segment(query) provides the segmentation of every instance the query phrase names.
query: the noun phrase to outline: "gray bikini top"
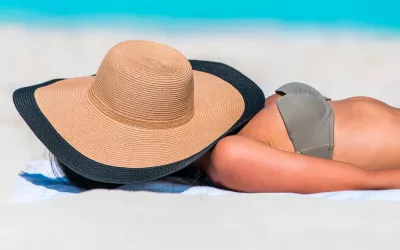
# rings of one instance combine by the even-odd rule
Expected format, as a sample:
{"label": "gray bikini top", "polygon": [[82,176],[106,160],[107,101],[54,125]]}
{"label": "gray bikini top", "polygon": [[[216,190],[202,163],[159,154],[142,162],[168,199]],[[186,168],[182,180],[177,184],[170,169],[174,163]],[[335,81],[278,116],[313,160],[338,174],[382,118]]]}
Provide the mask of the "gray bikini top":
{"label": "gray bikini top", "polygon": [[285,94],[277,100],[277,104],[278,108],[286,127],[287,132],[296,152],[302,154],[319,158],[332,159],[334,144],[334,114],[330,104],[326,101],[331,99],[322,95],[312,87],[302,83],[293,82],[285,85],[276,90],[277,94]]}

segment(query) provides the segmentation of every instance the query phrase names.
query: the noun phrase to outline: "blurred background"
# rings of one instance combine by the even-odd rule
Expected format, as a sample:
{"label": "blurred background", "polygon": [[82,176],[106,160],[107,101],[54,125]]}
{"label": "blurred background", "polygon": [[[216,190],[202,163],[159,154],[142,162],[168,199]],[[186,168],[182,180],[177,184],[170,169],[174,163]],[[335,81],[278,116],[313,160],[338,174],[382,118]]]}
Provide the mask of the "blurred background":
{"label": "blurred background", "polygon": [[[298,1],[292,0],[249,0],[245,1],[231,0],[206,0],[198,1],[176,0],[156,0],[138,1],[116,0],[110,1],[78,0],[62,1],[38,0],[34,1],[24,0],[1,0],[0,5],[2,13],[1,17],[2,21],[16,21],[31,25],[34,23],[40,25],[56,25],[63,23],[69,25],[73,23],[81,25],[82,21],[96,25],[106,25],[111,21],[120,21],[124,17],[134,22],[138,18],[153,22],[159,21],[164,27],[167,21],[176,22],[176,26],[189,25],[185,20],[200,21],[208,20],[217,25],[220,21],[235,20],[273,20],[301,24],[350,25],[348,24],[390,29],[399,29],[400,21],[397,16],[399,4],[395,1],[385,0],[378,1],[346,0],[327,1],[309,0]],[[129,26],[133,24],[122,21],[122,26]]]}
{"label": "blurred background", "polygon": [[400,20],[398,13],[400,2],[385,0],[378,1],[346,0],[329,1],[307,0],[300,1],[292,0],[205,0],[199,1],[177,0],[117,0],[107,1],[77,0],[61,1],[39,0],[0,0],[0,139],[1,166],[4,170],[0,178],[0,197],[7,196],[18,172],[24,168],[26,162],[44,157],[45,148],[29,130],[15,111],[12,101],[12,93],[17,88],[43,82],[53,78],[83,76],[95,73],[105,53],[116,43],[130,39],[147,39],[167,44],[179,50],[190,59],[198,59],[219,61],[235,67],[260,85],[267,95],[279,86],[290,81],[302,81],[314,86],[324,94],[336,99],[351,96],[364,95],[381,99],[392,105],[400,107],[400,100],[397,95],[400,89],[400,77],[398,68],[400,64]]}

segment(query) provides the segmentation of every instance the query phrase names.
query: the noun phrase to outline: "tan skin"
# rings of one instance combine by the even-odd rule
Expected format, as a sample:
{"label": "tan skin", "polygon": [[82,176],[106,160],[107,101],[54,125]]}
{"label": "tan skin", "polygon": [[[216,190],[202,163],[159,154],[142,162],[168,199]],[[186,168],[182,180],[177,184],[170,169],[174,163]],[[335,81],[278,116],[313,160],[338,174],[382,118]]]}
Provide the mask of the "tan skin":
{"label": "tan skin", "polygon": [[304,155],[296,154],[276,105],[276,100],[281,96],[274,94],[266,99],[265,107],[236,135],[226,137],[219,142],[211,153],[199,160],[196,164],[203,169],[216,184],[234,190],[244,192],[281,192],[310,193],[347,190],[370,190],[400,188],[400,109],[392,107],[378,100],[366,97],[357,97],[336,101],[330,101],[335,116],[334,131],[334,148],[332,160],[322,159]]}

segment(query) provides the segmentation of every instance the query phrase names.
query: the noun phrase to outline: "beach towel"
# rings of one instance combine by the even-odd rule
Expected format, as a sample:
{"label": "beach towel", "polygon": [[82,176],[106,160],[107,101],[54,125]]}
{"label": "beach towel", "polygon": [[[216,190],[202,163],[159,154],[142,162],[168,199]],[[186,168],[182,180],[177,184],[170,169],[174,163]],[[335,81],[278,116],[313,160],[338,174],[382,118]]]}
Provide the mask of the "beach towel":
{"label": "beach towel", "polygon": [[[57,173],[53,170],[49,161],[42,160],[29,162],[26,167],[17,177],[9,203],[13,204],[30,202],[54,198],[59,198],[78,194],[86,191],[79,188],[71,184],[62,173]],[[232,195],[248,195],[246,194],[221,189],[211,186],[200,186],[191,180],[174,176],[170,176],[162,179],[138,184],[124,185],[117,189],[131,192],[136,191],[144,191],[162,193],[171,193],[185,195],[209,195],[213,196]],[[350,191],[330,192],[305,195],[290,193],[274,193],[270,195],[292,195],[331,199],[338,200],[374,200],[400,202],[400,189],[395,190],[384,190],[376,191],[372,190],[358,191]]]}

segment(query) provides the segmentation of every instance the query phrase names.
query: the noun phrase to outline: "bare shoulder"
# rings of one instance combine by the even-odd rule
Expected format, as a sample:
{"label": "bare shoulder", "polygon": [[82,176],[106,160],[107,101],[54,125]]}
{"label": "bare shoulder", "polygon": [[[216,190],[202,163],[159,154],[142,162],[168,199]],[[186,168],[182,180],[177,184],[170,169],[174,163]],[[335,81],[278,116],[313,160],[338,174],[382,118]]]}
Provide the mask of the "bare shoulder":
{"label": "bare shoulder", "polygon": [[266,106],[276,103],[277,99],[283,95],[278,94],[274,94],[266,98],[265,102],[265,106]]}

